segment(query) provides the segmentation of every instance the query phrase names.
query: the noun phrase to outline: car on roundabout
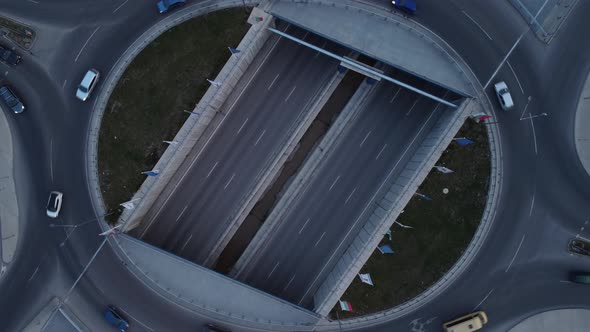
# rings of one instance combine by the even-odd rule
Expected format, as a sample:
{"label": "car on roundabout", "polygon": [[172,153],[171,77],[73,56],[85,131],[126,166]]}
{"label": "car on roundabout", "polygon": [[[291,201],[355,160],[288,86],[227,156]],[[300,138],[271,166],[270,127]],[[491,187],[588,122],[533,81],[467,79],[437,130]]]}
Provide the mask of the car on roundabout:
{"label": "car on roundabout", "polygon": [[413,0],[393,0],[392,3],[395,8],[407,14],[413,15],[417,12],[416,11],[417,6],[415,1]]}
{"label": "car on roundabout", "polygon": [[451,321],[447,322],[443,324],[443,332],[469,332],[476,331],[482,329],[484,325],[488,322],[488,319],[486,313],[482,311],[478,311],[460,317]]}
{"label": "car on roundabout", "polygon": [[98,80],[99,74],[98,70],[94,69],[89,69],[83,78],[76,92],[76,96],[79,100],[84,101],[88,99]]}
{"label": "car on roundabout", "polygon": [[129,327],[129,323],[125,320],[119,312],[117,308],[111,305],[109,305],[105,311],[104,313],[104,317],[107,322],[121,332],[126,332]]}
{"label": "car on roundabout", "polygon": [[10,87],[6,86],[2,86],[1,88],[0,86],[0,99],[16,114],[21,113],[25,110],[25,106],[23,104]]}
{"label": "car on roundabout", "polygon": [[178,7],[180,7],[186,4],[186,0],[161,0],[157,3],[157,7],[160,14],[163,14],[168,12]]}
{"label": "car on roundabout", "polygon": [[570,280],[575,283],[584,284],[590,284],[590,272],[589,272],[573,271],[575,272],[570,272]]}
{"label": "car on roundabout", "polygon": [[11,66],[15,66],[21,62],[21,56],[16,53],[8,48],[4,47],[5,46],[0,45],[0,61],[4,62],[6,64]]}
{"label": "car on roundabout", "polygon": [[49,196],[49,197],[46,209],[46,213],[48,217],[53,218],[57,218],[61,209],[63,197],[63,193],[56,191],[52,191]]}
{"label": "car on roundabout", "polygon": [[571,239],[569,243],[568,244],[568,249],[571,253],[579,255],[582,255],[590,257],[590,242],[579,239]]}
{"label": "car on roundabout", "polygon": [[497,97],[499,101],[500,105],[503,110],[507,111],[513,108],[514,106],[514,102],[511,95],[507,85],[504,81],[500,81],[494,85],[494,89]]}

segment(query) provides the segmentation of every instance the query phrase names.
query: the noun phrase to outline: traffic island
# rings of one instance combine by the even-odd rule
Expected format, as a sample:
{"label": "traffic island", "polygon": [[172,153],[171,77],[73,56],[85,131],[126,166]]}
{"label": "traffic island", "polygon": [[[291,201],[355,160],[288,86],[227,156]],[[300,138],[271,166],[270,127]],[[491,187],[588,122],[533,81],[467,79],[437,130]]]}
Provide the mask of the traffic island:
{"label": "traffic island", "polygon": [[9,39],[16,44],[25,49],[28,50],[31,48],[35,39],[36,33],[33,29],[19,22],[0,16],[0,36],[4,36]]}
{"label": "traffic island", "polygon": [[238,45],[250,27],[246,22],[248,15],[242,7],[219,11],[193,19],[172,28],[157,38],[136,57],[126,70],[111,95],[101,123],[98,154],[100,185],[104,201],[107,207],[108,221],[113,224],[120,216],[119,204],[130,200],[146,178],[141,172],[152,170],[169,145],[163,141],[169,141],[172,145],[175,136],[188,118],[195,105],[203,96],[209,87],[208,78],[214,78],[231,56],[228,47]]}
{"label": "traffic island", "polygon": [[376,249],[359,273],[369,275],[373,285],[363,283],[358,277],[353,281],[341,298],[352,306],[352,312],[342,311],[339,303],[330,312],[331,319],[340,319],[365,315],[388,309],[406,302],[420,294],[439,280],[457,261],[469,245],[480,223],[486,203],[490,176],[490,150],[485,124],[468,119],[455,137],[466,137],[475,143],[462,146],[455,140],[450,144],[436,164],[445,168],[432,170],[391,229],[391,234],[386,234],[377,249]]}

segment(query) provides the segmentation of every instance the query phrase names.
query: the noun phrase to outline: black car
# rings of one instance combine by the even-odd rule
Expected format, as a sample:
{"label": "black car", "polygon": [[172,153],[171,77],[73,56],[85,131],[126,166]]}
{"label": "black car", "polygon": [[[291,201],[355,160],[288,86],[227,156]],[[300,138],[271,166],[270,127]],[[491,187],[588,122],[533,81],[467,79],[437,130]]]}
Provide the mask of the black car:
{"label": "black car", "polygon": [[0,87],[0,99],[15,113],[21,113],[23,112],[25,108],[23,104],[12,90],[7,86],[4,86]]}
{"label": "black car", "polygon": [[15,66],[20,63],[21,59],[21,56],[17,54],[13,51],[5,47],[0,45],[0,61],[1,61],[11,66]]}

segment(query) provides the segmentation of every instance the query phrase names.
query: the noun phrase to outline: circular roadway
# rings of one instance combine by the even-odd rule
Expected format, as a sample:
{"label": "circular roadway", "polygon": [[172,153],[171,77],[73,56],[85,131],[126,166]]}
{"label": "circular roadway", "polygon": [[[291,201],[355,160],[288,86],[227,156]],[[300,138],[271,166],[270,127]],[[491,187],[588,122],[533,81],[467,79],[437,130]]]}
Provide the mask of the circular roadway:
{"label": "circular roadway", "polygon": [[[438,331],[443,321],[476,309],[485,310],[491,318],[486,330],[505,331],[527,317],[543,311],[559,308],[589,308],[588,301],[580,295],[580,285],[564,282],[569,270],[590,266],[590,261],[571,256],[565,250],[567,240],[576,236],[589,218],[587,199],[590,195],[589,178],[578,159],[574,142],[574,120],[577,101],[590,66],[590,43],[584,33],[590,30],[590,3],[581,0],[551,43],[543,44],[529,31],[508,59],[514,73],[505,65],[499,72],[496,79],[506,81],[511,88],[517,107],[513,112],[496,112],[503,152],[503,187],[494,224],[475,261],[459,279],[439,296],[406,316],[390,321],[384,318],[360,322],[343,322],[343,326],[374,331]],[[20,330],[53,295],[63,296],[101,241],[97,234],[102,231],[95,222],[76,228],[63,247],[58,246],[66,237],[63,228],[50,228],[43,210],[47,194],[51,189],[65,192],[64,209],[60,222],[74,224],[94,219],[85,170],[86,135],[94,99],[82,104],[73,97],[75,85],[87,68],[94,66],[106,74],[125,49],[144,31],[164,18],[156,13],[153,2],[131,3],[124,1],[83,2],[77,1],[37,2],[1,0],[4,14],[38,27],[39,41],[18,67],[8,70],[7,79],[17,88],[28,107],[22,115],[7,114],[15,137],[15,174],[23,223],[20,246],[9,272],[0,282],[0,311],[9,319],[2,323],[9,330]],[[129,272],[110,248],[105,246],[68,302],[92,330],[107,330],[100,313],[106,304],[113,303],[127,309],[132,325],[131,331],[193,331],[207,319],[164,300],[141,283]],[[508,2],[439,1],[421,0],[417,20],[438,34],[458,52],[472,69],[482,84],[486,83],[513,44],[528,27]],[[545,112],[549,116],[521,120],[526,105],[524,117]],[[475,19],[485,30],[489,37],[476,27],[465,13]],[[387,7],[388,2],[371,1]]]}

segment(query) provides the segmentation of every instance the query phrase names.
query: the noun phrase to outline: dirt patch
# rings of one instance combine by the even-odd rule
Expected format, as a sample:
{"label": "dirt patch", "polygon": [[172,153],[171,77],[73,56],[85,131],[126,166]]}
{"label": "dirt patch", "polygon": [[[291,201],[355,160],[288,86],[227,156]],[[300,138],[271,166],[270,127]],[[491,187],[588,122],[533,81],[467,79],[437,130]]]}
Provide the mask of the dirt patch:
{"label": "dirt patch", "polygon": [[[155,40],[135,58],[125,72],[111,96],[102,121],[99,142],[99,169],[101,189],[108,211],[118,209],[120,203],[130,200],[145,179],[141,172],[151,170],[168,146],[162,140],[172,140],[189,115],[183,110],[192,110],[202,97],[210,84],[205,80],[214,78],[231,55],[227,48],[237,46],[250,27],[246,22],[248,15],[242,7],[220,11],[190,20],[169,30]],[[119,218],[119,212],[109,216],[109,222],[113,222]]]}

